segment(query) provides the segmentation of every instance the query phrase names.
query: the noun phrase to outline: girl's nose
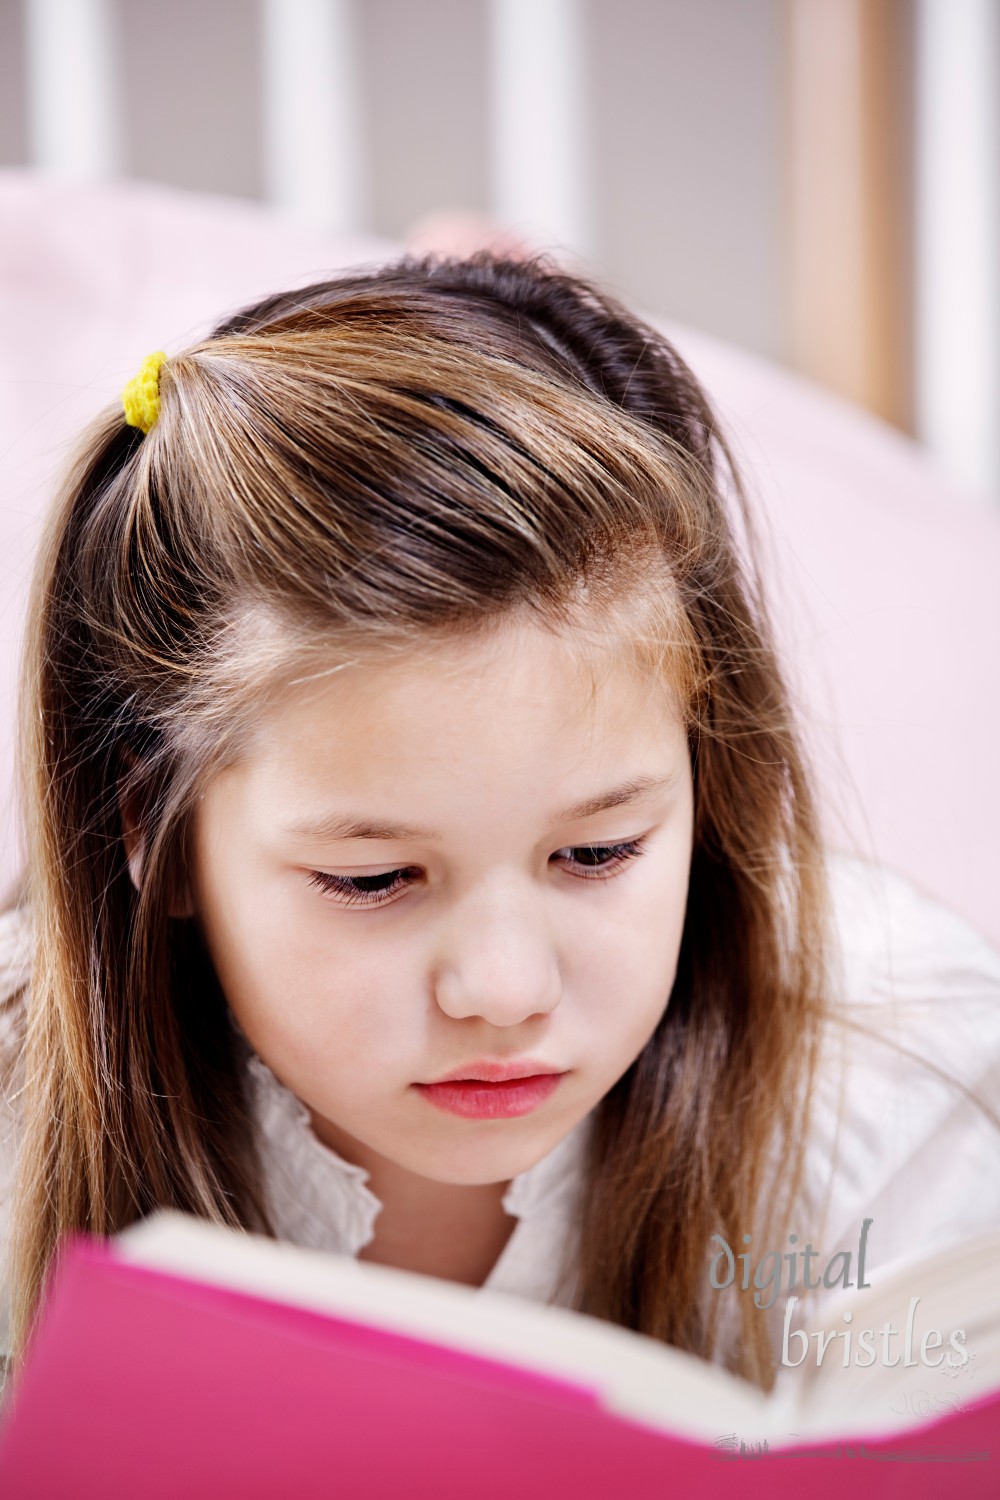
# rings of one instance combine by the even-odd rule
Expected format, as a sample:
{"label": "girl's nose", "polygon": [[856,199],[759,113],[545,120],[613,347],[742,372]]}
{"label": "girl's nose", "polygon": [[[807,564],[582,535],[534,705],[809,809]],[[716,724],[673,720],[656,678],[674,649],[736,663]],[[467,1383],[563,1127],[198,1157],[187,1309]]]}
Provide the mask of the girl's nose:
{"label": "girl's nose", "polygon": [[550,1012],[559,1002],[562,985],[557,953],[538,894],[528,886],[511,883],[496,887],[454,907],[438,950],[435,980],[436,1001],[444,1012],[455,1019],[476,1015],[498,1026],[518,1024],[536,1014]]}

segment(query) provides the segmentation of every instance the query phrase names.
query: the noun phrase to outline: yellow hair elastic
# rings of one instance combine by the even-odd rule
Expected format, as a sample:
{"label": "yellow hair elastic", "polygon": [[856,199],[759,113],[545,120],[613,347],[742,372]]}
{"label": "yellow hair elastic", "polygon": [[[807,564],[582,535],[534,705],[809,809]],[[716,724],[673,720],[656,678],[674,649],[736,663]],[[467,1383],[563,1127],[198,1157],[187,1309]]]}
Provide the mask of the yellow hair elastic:
{"label": "yellow hair elastic", "polygon": [[157,351],[145,359],[137,375],[127,384],[122,393],[122,400],[127,424],[148,433],[156,421],[159,413],[159,385],[160,369],[167,357],[163,351]]}

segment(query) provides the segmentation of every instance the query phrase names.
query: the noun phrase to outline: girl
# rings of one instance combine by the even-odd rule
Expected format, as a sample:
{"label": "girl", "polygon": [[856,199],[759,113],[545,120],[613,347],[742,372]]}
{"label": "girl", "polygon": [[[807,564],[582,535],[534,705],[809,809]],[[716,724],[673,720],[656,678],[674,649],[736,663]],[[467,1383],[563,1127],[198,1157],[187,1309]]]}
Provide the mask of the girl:
{"label": "girl", "polygon": [[259,302],[183,354],[156,358],[94,427],[60,500],[34,578],[22,691],[20,772],[28,855],[24,878],[3,919],[9,1349],[22,1351],[60,1235],[76,1227],[108,1234],[163,1205],[308,1245],[575,1307],[726,1364],[767,1389],[776,1377],[780,1303],[713,1285],[719,1243],[749,1258],[808,1240],[823,1259],[856,1246],[867,1218],[867,1271],[941,1234],[999,1222],[1000,959],[972,930],[902,880],[821,848],[816,803],[761,594],[751,514],[707,398],[666,340],[594,288],[548,267],[482,257],[401,263]]}

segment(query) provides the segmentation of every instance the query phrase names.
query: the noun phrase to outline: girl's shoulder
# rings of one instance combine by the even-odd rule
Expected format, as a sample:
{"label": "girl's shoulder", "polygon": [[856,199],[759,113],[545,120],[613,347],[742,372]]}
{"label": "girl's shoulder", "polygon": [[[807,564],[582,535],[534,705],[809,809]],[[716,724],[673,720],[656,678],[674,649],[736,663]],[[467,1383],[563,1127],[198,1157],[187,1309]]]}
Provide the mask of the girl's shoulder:
{"label": "girl's shoulder", "polygon": [[0,913],[0,1117],[8,1114],[12,1071],[16,1068],[23,1032],[24,1010],[24,990],[30,980],[33,958],[33,931],[30,909],[14,906]]}
{"label": "girl's shoulder", "polygon": [[5,1007],[6,1003],[20,991],[30,979],[34,954],[34,926],[30,907],[16,904],[0,911],[0,1013]]}
{"label": "girl's shoulder", "polygon": [[18,1063],[24,1020],[24,991],[31,978],[33,955],[33,933],[30,910],[15,906],[0,913],[0,1151],[3,1147],[5,1117],[10,1114],[9,1097],[12,1086],[12,1075]]}
{"label": "girl's shoulder", "polygon": [[0,1374],[9,1345],[8,1266],[10,1207],[17,1126],[16,1098],[20,1083],[20,1044],[23,1033],[23,993],[31,975],[33,937],[30,913],[24,908],[14,907],[0,913]]}
{"label": "girl's shoulder", "polygon": [[806,1173],[809,1188],[806,1224],[823,1223],[831,1251],[856,1242],[864,1218],[871,1218],[872,1264],[1000,1224],[1000,953],[972,924],[900,873],[850,855],[831,854],[828,866],[838,963],[817,1074]]}
{"label": "girl's shoulder", "polygon": [[826,859],[841,968],[840,991],[852,1004],[883,1000],[892,995],[900,997],[997,996],[1000,985],[1000,952],[979,930],[945,903],[921,889],[912,879],[885,865],[876,864],[855,855],[834,851]]}

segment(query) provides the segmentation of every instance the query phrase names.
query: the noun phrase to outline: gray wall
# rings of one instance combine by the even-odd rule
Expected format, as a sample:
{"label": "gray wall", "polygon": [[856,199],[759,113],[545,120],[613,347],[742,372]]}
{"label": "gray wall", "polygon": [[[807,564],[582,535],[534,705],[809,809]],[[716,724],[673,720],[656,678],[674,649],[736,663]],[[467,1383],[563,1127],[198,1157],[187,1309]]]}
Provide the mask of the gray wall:
{"label": "gray wall", "polygon": [[254,197],[262,192],[260,123],[259,118],[260,32],[254,0],[170,0],[162,5],[154,0],[116,0],[122,65],[122,106],[124,125],[123,167],[130,175],[191,188]]}
{"label": "gray wall", "polygon": [[24,43],[21,5],[18,0],[0,0],[0,166],[17,165],[26,159],[28,148],[26,121],[26,106],[23,71],[20,64]]}
{"label": "gray wall", "polygon": [[779,305],[781,221],[780,0],[586,0],[591,75],[592,125],[600,258],[605,271],[623,291],[649,308],[772,355],[780,353]]}

